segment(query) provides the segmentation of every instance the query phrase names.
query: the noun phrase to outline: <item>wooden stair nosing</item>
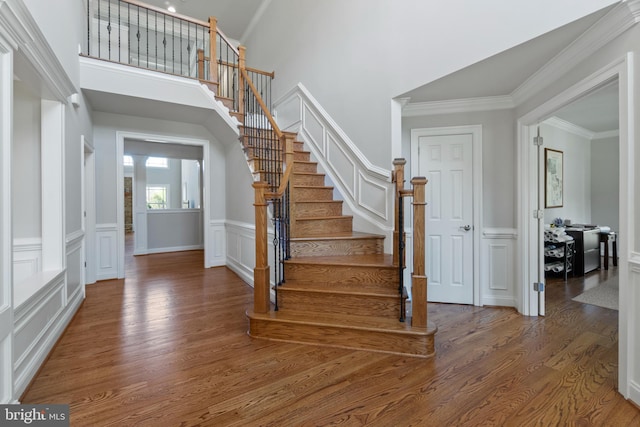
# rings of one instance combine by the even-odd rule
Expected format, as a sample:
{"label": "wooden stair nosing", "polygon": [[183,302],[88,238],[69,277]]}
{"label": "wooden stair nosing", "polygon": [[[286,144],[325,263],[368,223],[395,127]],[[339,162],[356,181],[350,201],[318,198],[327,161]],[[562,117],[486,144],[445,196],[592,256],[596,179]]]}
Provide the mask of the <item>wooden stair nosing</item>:
{"label": "wooden stair nosing", "polygon": [[318,287],[320,288],[314,288],[302,286],[296,286],[295,284],[287,283],[278,287],[278,292],[282,291],[287,292],[301,292],[321,294],[333,294],[355,296],[360,296],[364,298],[370,297],[383,298],[399,298],[399,294],[396,288],[394,292],[391,288],[384,293],[378,292],[365,292],[352,290],[329,289]]}
{"label": "wooden stair nosing", "polygon": [[355,232],[341,233],[334,233],[321,236],[296,237],[291,239],[292,242],[303,241],[311,241],[334,240],[364,240],[375,239],[377,240],[386,238],[382,235],[363,233],[353,231]]}
{"label": "wooden stair nosing", "polygon": [[401,326],[386,328],[374,327],[364,324],[355,325],[351,322],[347,323],[336,323],[334,314],[331,321],[318,320],[324,317],[320,314],[314,314],[314,321],[296,319],[291,313],[283,311],[273,312],[263,315],[247,312],[249,319],[249,335],[256,338],[293,343],[358,350],[396,354],[406,356],[425,358],[432,357],[435,353],[435,326],[430,324],[426,329],[414,330],[410,325],[410,318],[404,324],[396,320],[386,319]]}
{"label": "wooden stair nosing", "polygon": [[316,314],[311,320],[305,313],[292,310],[288,310],[270,311],[269,313],[261,314],[248,310],[246,314],[251,317],[266,319],[288,323],[301,323],[310,325],[334,327],[356,330],[379,332],[389,332],[402,335],[411,336],[426,336],[434,334],[438,329],[430,320],[427,329],[417,328],[411,327],[411,317],[407,317],[404,322],[394,319],[377,318],[365,316],[349,315],[343,315],[337,316],[333,314],[324,316],[320,314]]}
{"label": "wooden stair nosing", "polygon": [[398,267],[392,263],[391,255],[385,254],[373,254],[371,255],[362,255],[340,256],[303,257],[299,258],[291,258],[285,261],[285,263],[301,265],[320,265],[335,266],[358,267],[380,267],[385,269],[396,268]]}

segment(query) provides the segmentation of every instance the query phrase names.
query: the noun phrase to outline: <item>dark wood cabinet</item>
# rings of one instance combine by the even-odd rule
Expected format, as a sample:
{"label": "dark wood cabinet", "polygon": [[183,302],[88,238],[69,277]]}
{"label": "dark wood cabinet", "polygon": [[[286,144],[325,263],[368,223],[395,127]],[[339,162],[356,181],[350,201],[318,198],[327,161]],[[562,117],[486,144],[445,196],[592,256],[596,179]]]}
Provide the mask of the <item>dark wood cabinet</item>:
{"label": "dark wood cabinet", "polygon": [[591,271],[598,269],[600,265],[600,232],[599,228],[588,229],[576,228],[567,228],[566,233],[574,238],[575,242],[575,275],[583,275]]}

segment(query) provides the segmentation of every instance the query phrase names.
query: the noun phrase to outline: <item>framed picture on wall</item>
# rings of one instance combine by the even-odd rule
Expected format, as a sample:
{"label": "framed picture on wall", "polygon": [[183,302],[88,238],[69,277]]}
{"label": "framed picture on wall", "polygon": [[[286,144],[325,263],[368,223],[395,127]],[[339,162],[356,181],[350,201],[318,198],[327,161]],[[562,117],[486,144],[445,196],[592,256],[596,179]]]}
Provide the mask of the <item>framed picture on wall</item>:
{"label": "framed picture on wall", "polygon": [[563,207],[563,151],[545,148],[545,207],[550,208]]}

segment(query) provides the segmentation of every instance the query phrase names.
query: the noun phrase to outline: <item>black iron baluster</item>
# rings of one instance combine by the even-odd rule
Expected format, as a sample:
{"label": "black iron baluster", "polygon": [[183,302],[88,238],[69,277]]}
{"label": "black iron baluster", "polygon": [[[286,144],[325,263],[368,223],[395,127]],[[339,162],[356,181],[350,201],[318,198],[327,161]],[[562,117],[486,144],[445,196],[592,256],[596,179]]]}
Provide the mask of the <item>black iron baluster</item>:
{"label": "black iron baluster", "polygon": [[140,39],[141,35],[140,30],[140,8],[141,7],[137,6],[137,20],[138,24],[137,31],[137,58],[138,66],[140,66]]}
{"label": "black iron baluster", "polygon": [[173,16],[171,19],[171,30],[172,32],[171,37],[172,47],[171,45],[172,55],[172,71],[174,75],[175,73],[175,43],[174,39],[175,29],[175,19]]}
{"label": "black iron baluster", "polygon": [[118,0],[118,62],[122,63],[121,56],[121,7],[120,0]]}
{"label": "black iron baluster", "polygon": [[97,46],[98,44],[98,56],[96,57],[100,58],[101,56],[101,1],[98,1],[98,12],[97,16],[98,36],[98,41]]}
{"label": "black iron baluster", "polygon": [[180,20],[179,23],[180,21],[180,75],[184,75],[183,70],[183,42],[182,23],[184,21]]}
{"label": "black iron baluster", "polygon": [[90,37],[91,23],[90,14],[90,10],[91,6],[90,2],[87,2],[87,51],[86,49],[87,56],[91,56]]}
{"label": "black iron baluster", "polygon": [[108,21],[107,27],[108,35],[108,59],[111,60],[111,0],[108,0],[108,17],[107,21]]}

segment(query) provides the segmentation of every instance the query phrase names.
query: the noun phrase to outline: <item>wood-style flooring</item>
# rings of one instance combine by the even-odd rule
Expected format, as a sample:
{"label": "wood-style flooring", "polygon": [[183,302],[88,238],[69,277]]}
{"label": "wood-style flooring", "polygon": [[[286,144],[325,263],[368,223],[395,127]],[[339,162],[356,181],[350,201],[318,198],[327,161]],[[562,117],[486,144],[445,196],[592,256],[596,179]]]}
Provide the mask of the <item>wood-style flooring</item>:
{"label": "wood-style flooring", "polygon": [[525,318],[512,309],[429,303],[429,317],[440,328],[436,337],[436,357],[428,360],[366,352],[259,340],[247,336],[248,321],[244,312],[252,303],[252,289],[226,268],[203,269],[202,251],[138,256],[127,263],[126,280],[103,281],[87,287],[87,299],[23,398],[24,403],[70,403],[71,426],[312,426],[331,425],[416,426],[640,426],[640,411],[616,392],[618,311],[572,302],[570,298],[615,272],[616,268],[563,282],[548,281],[546,318]]}

